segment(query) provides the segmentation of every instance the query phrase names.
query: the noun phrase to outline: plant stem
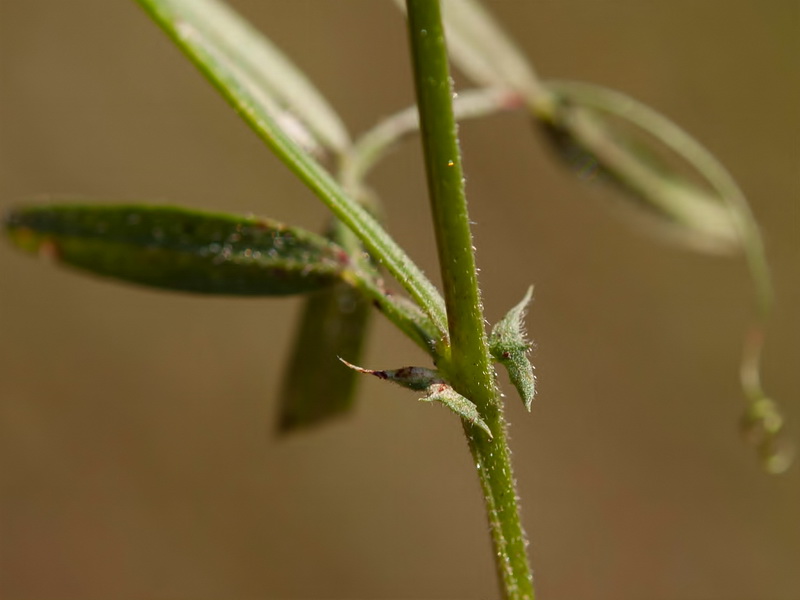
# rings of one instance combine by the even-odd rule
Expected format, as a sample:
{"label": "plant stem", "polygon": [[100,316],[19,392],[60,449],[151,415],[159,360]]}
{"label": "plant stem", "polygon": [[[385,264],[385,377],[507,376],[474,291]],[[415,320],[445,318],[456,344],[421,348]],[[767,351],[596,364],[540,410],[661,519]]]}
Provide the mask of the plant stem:
{"label": "plant stem", "polygon": [[527,541],[520,521],[518,499],[511,463],[502,404],[497,403],[483,410],[482,417],[492,432],[494,438],[490,440],[477,429],[465,424],[464,429],[475,465],[483,494],[493,543],[496,570],[504,597],[510,600],[534,600],[532,577],[527,551]]}
{"label": "plant stem", "polygon": [[[420,121],[430,198],[445,294],[445,302],[454,364],[462,364],[466,362],[482,371],[488,371],[490,367],[484,332],[471,234],[469,224],[456,126],[452,105],[452,92],[443,31],[440,18],[438,1],[408,1],[409,27]],[[467,362],[462,358],[461,353],[469,355]]]}
{"label": "plant stem", "polygon": [[524,534],[520,521],[502,410],[487,344],[466,200],[460,152],[452,103],[452,89],[439,0],[407,0],[408,26],[427,177],[446,303],[450,349],[437,365],[451,385],[460,393],[475,403],[493,433],[492,439],[478,429],[465,424],[464,428],[477,469],[486,505],[494,545],[496,565],[504,597],[511,599],[530,599],[534,597]]}

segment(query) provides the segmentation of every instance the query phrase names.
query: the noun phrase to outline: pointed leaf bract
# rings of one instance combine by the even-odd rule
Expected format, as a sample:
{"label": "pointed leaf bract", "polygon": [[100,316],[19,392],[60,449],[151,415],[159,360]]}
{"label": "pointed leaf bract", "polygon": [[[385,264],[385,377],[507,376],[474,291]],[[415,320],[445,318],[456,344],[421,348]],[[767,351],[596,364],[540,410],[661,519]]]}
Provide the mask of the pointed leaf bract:
{"label": "pointed leaf bract", "polygon": [[525,334],[524,323],[525,314],[532,297],[533,288],[531,286],[521,302],[510,310],[494,327],[490,337],[489,344],[492,356],[507,369],[510,379],[517,390],[527,410],[530,411],[535,392],[535,378],[533,366],[527,356],[530,346]]}

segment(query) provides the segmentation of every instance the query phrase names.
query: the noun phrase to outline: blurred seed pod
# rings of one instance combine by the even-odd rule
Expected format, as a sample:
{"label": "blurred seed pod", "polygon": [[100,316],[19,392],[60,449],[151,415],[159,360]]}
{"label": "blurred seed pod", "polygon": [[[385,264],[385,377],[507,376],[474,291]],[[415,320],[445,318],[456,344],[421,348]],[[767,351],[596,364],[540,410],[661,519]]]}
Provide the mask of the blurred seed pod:
{"label": "blurred seed pod", "polygon": [[759,232],[741,191],[719,162],[696,141],[670,121],[650,108],[623,94],[595,85],[571,82],[549,82],[548,87],[554,100],[550,111],[535,113],[539,125],[559,157],[584,180],[597,180],[611,184],[620,191],[616,205],[636,223],[659,236],[699,251],[728,254],[739,252],[747,246],[760,246]]}

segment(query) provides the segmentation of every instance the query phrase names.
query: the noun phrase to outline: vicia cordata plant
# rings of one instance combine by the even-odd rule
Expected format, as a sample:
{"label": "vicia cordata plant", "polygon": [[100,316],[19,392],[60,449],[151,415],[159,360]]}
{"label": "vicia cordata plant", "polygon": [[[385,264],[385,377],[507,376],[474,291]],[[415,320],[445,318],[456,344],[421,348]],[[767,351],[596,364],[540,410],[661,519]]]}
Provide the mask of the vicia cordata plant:
{"label": "vicia cordata plant", "polygon": [[[535,400],[536,380],[523,324],[533,288],[486,334],[478,284],[456,122],[506,111],[528,111],[535,131],[580,179],[605,182],[617,190],[618,206],[642,229],[701,252],[744,253],[756,288],[756,318],[746,339],[740,379],[747,402],[741,426],[756,448],[766,470],[777,473],[787,469],[791,453],[780,437],[783,417],[760,385],[759,362],[764,327],[773,300],[761,236],[744,196],[729,174],[708,151],[663,116],[626,95],[592,84],[541,80],[523,55],[476,0],[408,0],[405,4],[417,104],[384,120],[354,140],[338,116],[300,71],[269,41],[220,0],[136,0],[217,89],[258,136],[329,209],[334,217],[321,235],[263,218],[143,205],[50,204],[19,207],[5,216],[5,232],[14,245],[84,271],[145,285],[185,292],[249,296],[308,295],[282,391],[278,429],[285,433],[320,423],[351,410],[356,380],[363,373],[412,389],[421,400],[439,402],[458,416],[475,463],[488,516],[500,588],[505,598],[534,598],[526,537],[521,526],[495,364],[503,365],[528,411]],[[419,131],[422,142],[443,287],[440,292],[382,226],[379,196],[365,183],[371,170],[398,142]],[[419,365],[375,369],[359,366],[363,338],[373,306],[423,351]],[[476,85],[453,94],[450,60]]]}

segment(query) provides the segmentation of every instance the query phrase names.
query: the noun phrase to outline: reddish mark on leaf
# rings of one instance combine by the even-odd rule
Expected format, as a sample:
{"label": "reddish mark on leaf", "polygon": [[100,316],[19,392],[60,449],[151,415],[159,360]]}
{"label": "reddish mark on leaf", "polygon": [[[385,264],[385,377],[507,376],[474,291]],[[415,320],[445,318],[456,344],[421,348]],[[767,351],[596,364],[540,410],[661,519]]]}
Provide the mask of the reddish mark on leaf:
{"label": "reddish mark on leaf", "polygon": [[38,251],[38,256],[47,261],[57,262],[60,258],[60,254],[58,246],[54,240],[48,239],[44,239],[39,246]]}

